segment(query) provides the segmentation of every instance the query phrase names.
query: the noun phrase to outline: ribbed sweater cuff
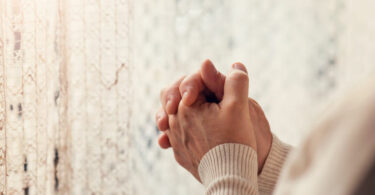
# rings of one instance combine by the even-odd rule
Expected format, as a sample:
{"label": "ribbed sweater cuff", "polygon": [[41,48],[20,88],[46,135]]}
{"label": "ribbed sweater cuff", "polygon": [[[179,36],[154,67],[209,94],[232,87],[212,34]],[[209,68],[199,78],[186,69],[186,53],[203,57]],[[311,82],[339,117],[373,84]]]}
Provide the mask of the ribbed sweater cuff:
{"label": "ribbed sweater cuff", "polygon": [[199,165],[198,170],[201,180],[207,190],[206,194],[249,194],[254,191],[257,191],[257,156],[255,151],[250,147],[245,145],[232,143],[227,143],[215,147],[204,155]]}
{"label": "ribbed sweater cuff", "polygon": [[261,174],[258,177],[258,185],[260,194],[272,194],[273,191],[279,176],[281,170],[285,160],[288,154],[292,147],[290,145],[286,144],[281,141],[274,135],[273,136],[273,140],[270,152],[263,167]]}

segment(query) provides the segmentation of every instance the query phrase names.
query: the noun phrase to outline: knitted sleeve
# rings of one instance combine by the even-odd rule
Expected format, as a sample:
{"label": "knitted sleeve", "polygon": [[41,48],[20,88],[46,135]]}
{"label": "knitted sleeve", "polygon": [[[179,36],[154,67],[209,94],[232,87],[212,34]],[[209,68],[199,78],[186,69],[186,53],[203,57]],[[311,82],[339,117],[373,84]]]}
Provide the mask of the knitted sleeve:
{"label": "knitted sleeve", "polygon": [[262,171],[258,176],[258,180],[259,194],[264,195],[268,195],[273,193],[276,183],[285,160],[289,152],[292,148],[293,147],[289,145],[285,143],[284,143],[280,140],[274,135],[273,134],[273,139],[271,149],[264,165]]}
{"label": "knitted sleeve", "polygon": [[275,136],[273,136],[273,141],[270,152],[260,175],[257,177],[257,156],[255,151],[250,147],[245,145],[232,143],[223,144],[215,147],[205,154],[199,165],[198,170],[201,180],[206,189],[206,194],[210,195],[233,194],[243,195],[272,194],[281,169],[286,158],[291,148],[291,146],[282,142]]}
{"label": "knitted sleeve", "polygon": [[255,151],[251,147],[241,144],[227,143],[215,147],[204,155],[199,165],[198,170],[201,180],[206,189],[206,194],[211,195],[258,195],[257,172],[257,156]]}

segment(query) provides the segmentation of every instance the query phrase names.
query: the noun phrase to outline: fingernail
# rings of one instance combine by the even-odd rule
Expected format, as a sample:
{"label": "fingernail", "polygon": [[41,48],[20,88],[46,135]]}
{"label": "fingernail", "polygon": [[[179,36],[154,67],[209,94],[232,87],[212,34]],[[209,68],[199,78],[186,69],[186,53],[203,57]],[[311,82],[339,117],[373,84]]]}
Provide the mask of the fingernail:
{"label": "fingernail", "polygon": [[185,102],[188,95],[189,91],[185,91],[183,94],[182,98],[183,102]]}
{"label": "fingernail", "polygon": [[168,100],[166,104],[166,109],[168,113],[169,115],[170,113],[171,100]]}
{"label": "fingernail", "polygon": [[157,121],[159,122],[162,118],[164,114],[164,112],[162,113],[158,113],[157,116]]}
{"label": "fingernail", "polygon": [[234,63],[232,67],[235,69],[240,70],[246,73],[247,73],[247,71],[245,67],[243,67],[245,66],[239,63],[235,63],[235,65]]}
{"label": "fingernail", "polygon": [[158,122],[160,119],[161,118],[159,112],[156,116],[156,121]]}

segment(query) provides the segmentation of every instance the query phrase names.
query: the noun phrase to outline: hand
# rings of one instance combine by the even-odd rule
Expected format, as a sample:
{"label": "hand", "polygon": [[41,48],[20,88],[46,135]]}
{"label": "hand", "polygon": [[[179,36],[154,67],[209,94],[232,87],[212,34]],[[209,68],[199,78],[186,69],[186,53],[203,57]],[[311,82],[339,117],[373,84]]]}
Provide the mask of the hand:
{"label": "hand", "polygon": [[[170,148],[170,141],[166,133],[169,128],[168,118],[168,114],[172,115],[176,113],[183,94],[184,92],[188,91],[187,95],[184,96],[183,103],[188,106],[194,103],[200,94],[204,94],[206,99],[218,102],[222,100],[224,92],[224,85],[226,77],[215,69],[214,65],[207,59],[202,65],[201,69],[196,73],[187,77],[183,77],[168,88],[162,90],[160,97],[162,103],[162,107],[156,115],[156,119],[158,127],[161,131],[163,131],[159,138],[159,145],[163,148]],[[269,124],[259,104],[253,99],[249,98],[248,102],[249,108],[250,119],[253,124],[257,143],[258,167],[258,172],[260,172],[268,155],[272,142],[272,136]]]}
{"label": "hand", "polygon": [[167,134],[175,155],[176,161],[195,176],[199,181],[198,166],[200,161],[204,155],[212,148],[218,145],[226,143],[240,143],[252,147],[255,151],[257,148],[255,137],[254,128],[251,122],[248,107],[248,98],[247,100],[249,82],[246,70],[243,65],[236,65],[225,80],[224,89],[224,96],[220,103],[209,103],[204,96],[200,94],[197,101],[193,104],[187,107],[182,101],[179,105],[177,115],[169,115],[169,121],[170,129]]}

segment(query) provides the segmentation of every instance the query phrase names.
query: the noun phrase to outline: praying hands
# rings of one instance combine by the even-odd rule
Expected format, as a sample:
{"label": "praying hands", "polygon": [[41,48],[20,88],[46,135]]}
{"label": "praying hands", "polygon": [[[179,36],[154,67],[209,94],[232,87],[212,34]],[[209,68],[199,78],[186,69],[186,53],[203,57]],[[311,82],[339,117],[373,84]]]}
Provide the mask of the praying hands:
{"label": "praying hands", "polygon": [[206,152],[218,145],[226,143],[236,143],[250,146],[253,150],[257,151],[258,157],[258,172],[260,172],[270,149],[272,141],[272,135],[270,131],[269,125],[260,106],[253,99],[248,98],[249,78],[245,66],[240,63],[235,63],[231,72],[226,76],[217,71],[211,61],[207,60],[202,64],[201,70],[194,74],[183,78],[179,80],[170,87],[165,89],[161,93],[161,99],[163,107],[157,114],[156,118],[159,129],[163,131],[159,139],[159,144],[163,149],[172,146],[177,162],[193,174],[199,181],[198,166],[200,161]]}
{"label": "praying hands", "polygon": [[[228,194],[245,195],[274,194],[350,194],[359,191],[355,194],[373,194],[373,185],[369,182],[373,176],[372,167],[375,167],[372,158],[375,143],[372,139],[374,136],[373,123],[375,91],[374,87],[375,80],[371,79],[340,102],[303,143],[300,147],[293,150],[293,155],[288,155],[293,147],[284,143],[271,133],[269,124],[260,106],[252,99],[247,97],[249,90],[249,77],[245,66],[240,63],[233,64],[232,69],[226,76],[217,71],[210,61],[206,60],[199,71],[194,74],[182,78],[161,92],[161,99],[162,107],[156,115],[157,126],[162,132],[159,138],[159,146],[164,149],[172,147],[176,161],[206,187],[206,194]],[[357,185],[347,185],[350,183],[357,183]]]}

